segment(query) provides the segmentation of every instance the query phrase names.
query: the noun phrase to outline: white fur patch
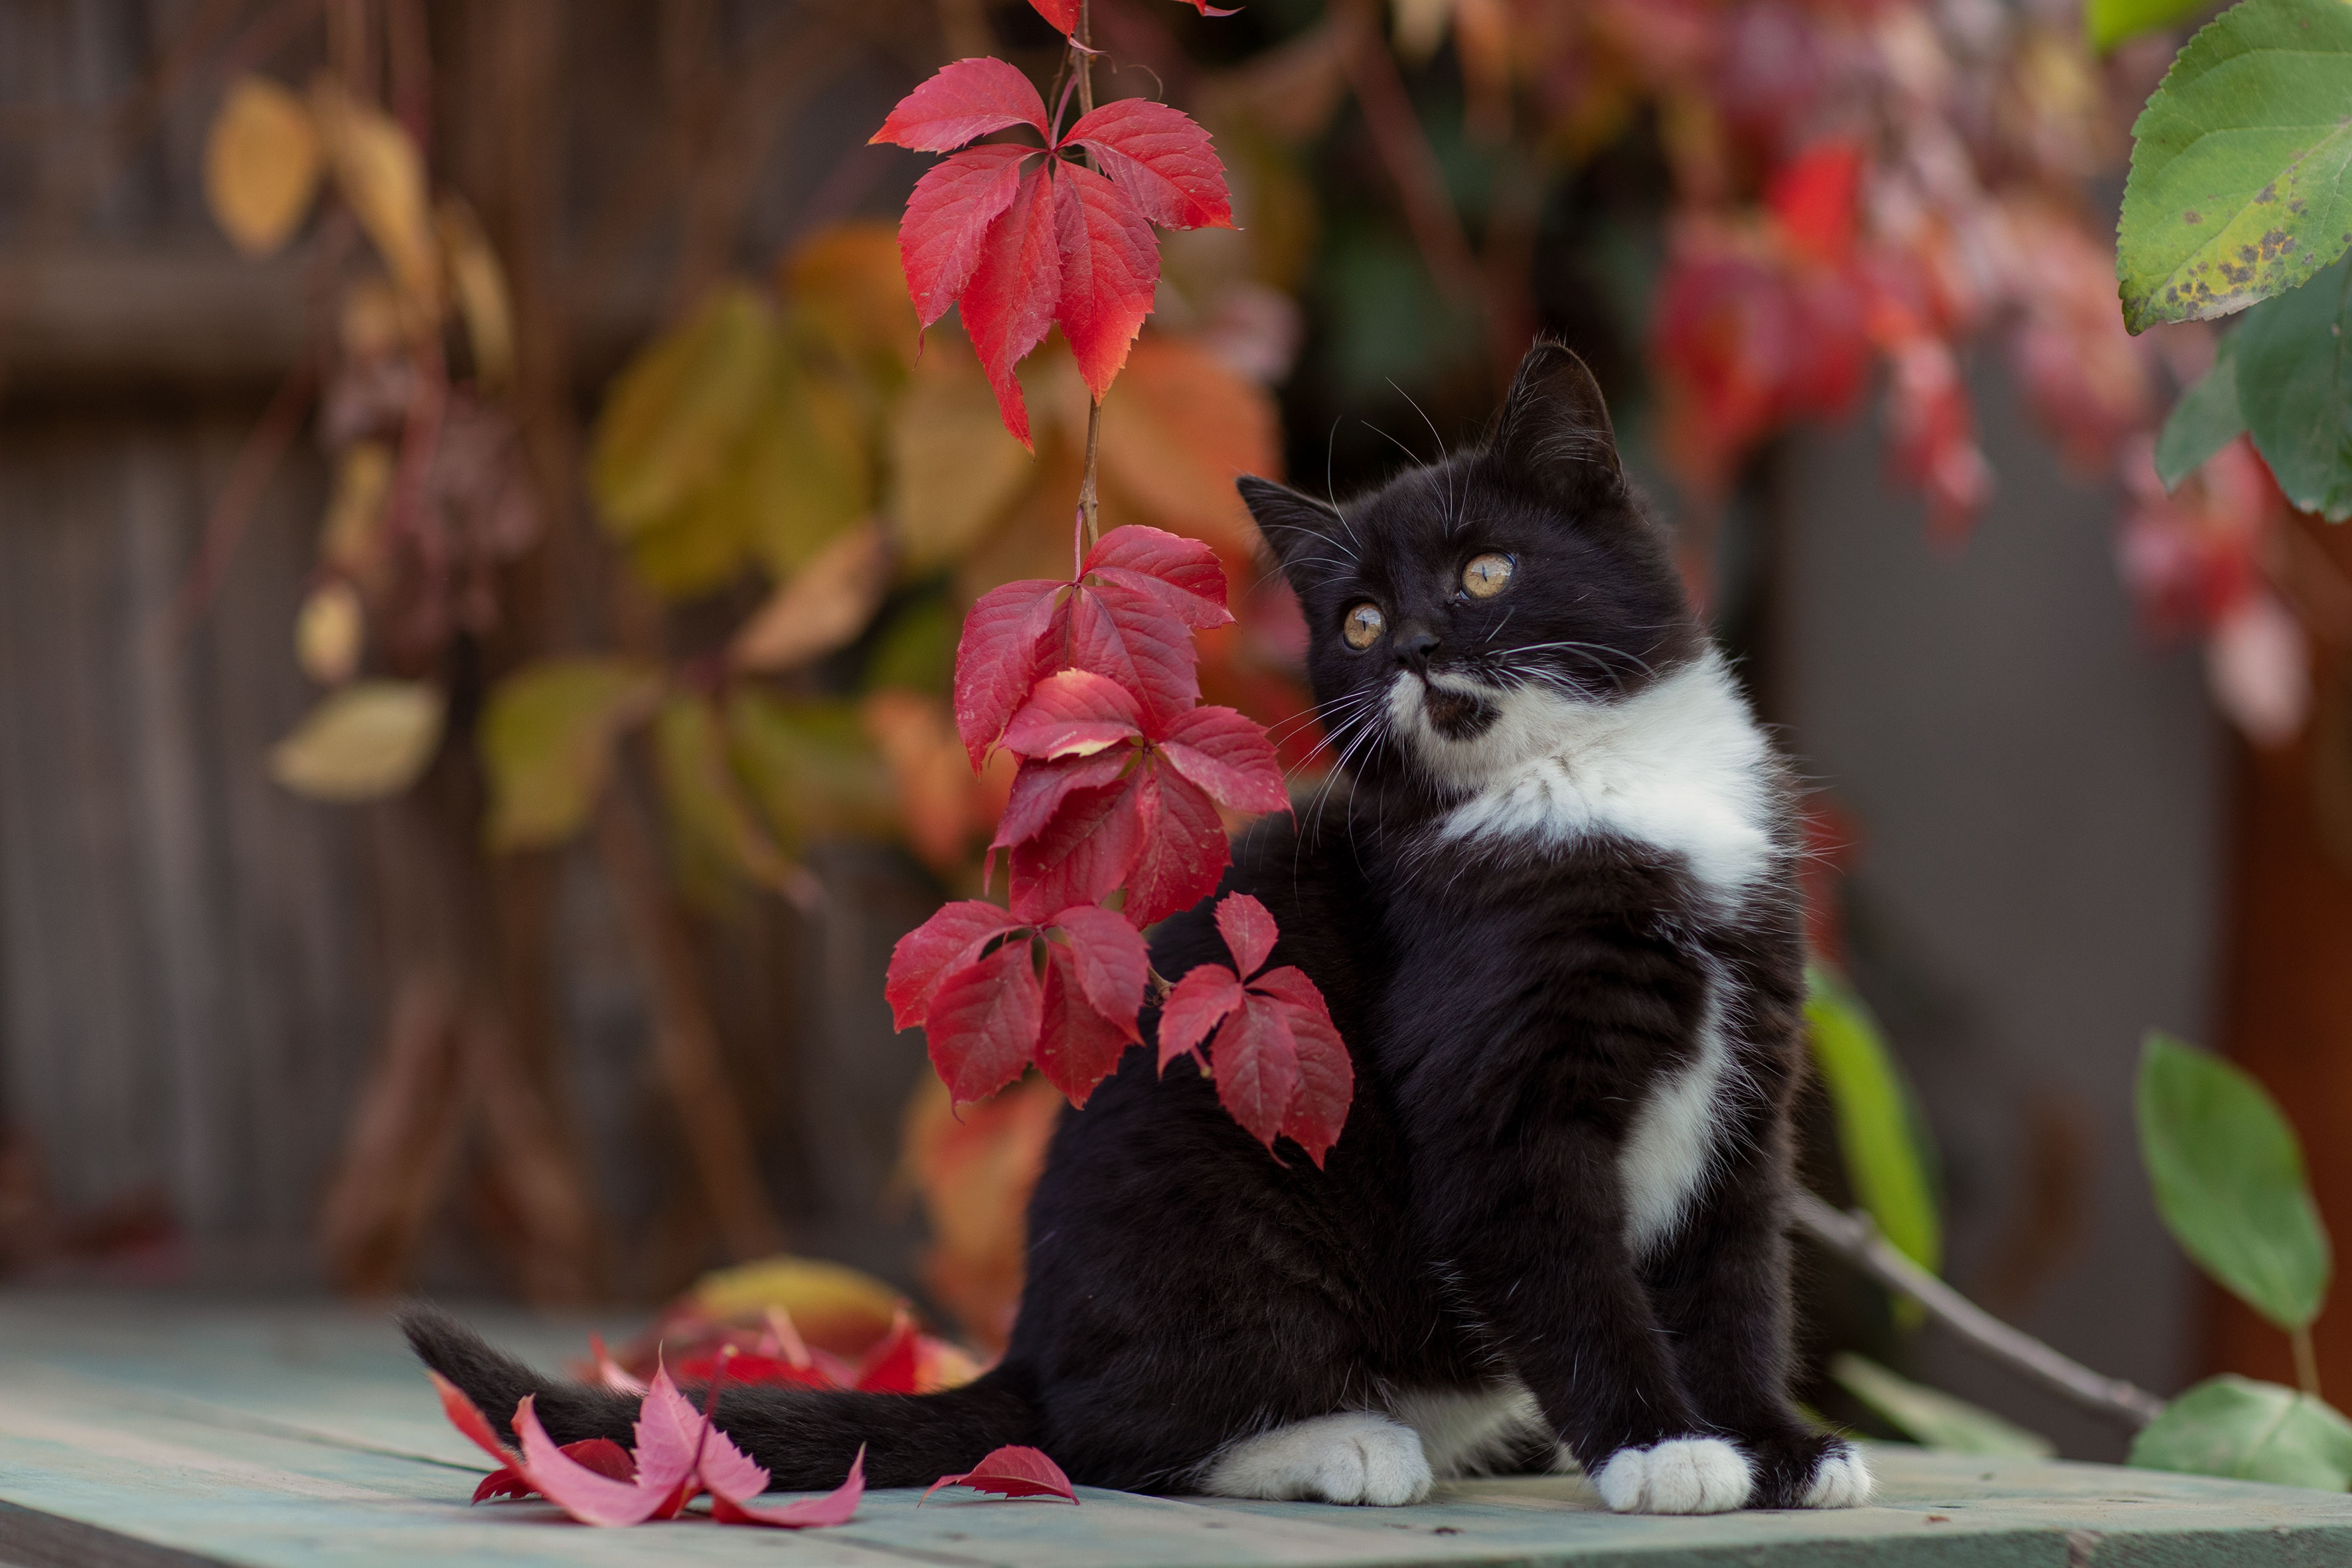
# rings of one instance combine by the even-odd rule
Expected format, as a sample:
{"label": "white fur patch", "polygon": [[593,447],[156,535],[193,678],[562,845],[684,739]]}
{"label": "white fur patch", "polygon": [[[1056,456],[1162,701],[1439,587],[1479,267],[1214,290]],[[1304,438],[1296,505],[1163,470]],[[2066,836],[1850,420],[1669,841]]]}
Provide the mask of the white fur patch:
{"label": "white fur patch", "polygon": [[1874,1494],[1874,1481],[1860,1451],[1849,1444],[1830,1449],[1819,1463],[1801,1506],[1809,1508],[1849,1508],[1865,1505]]}
{"label": "white fur patch", "polygon": [[1730,1066],[1730,1052],[1725,1035],[1720,980],[1711,975],[1705,1010],[1695,1042],[1696,1057],[1676,1073],[1660,1080],[1637,1113],[1619,1157],[1619,1173],[1625,1203],[1625,1241],[1634,1257],[1643,1257],[1673,1233],[1705,1182],[1716,1152],[1719,1102]]}
{"label": "white fur patch", "polygon": [[1613,1455],[1592,1479],[1605,1504],[1614,1511],[1672,1514],[1715,1513],[1737,1510],[1746,1505],[1753,1484],[1748,1462],[1735,1446],[1718,1438],[1682,1438],[1662,1442],[1647,1448],[1624,1448]]}
{"label": "white fur patch", "polygon": [[1461,741],[1445,738],[1427,721],[1422,679],[1402,672],[1390,690],[1390,717],[1421,764],[1443,784],[1470,793],[1439,828],[1439,839],[1559,847],[1593,837],[1616,836],[1682,858],[1695,879],[1726,908],[1765,874],[1773,856],[1769,745],[1718,654],[1708,654],[1630,697],[1612,702],[1581,700],[1540,685],[1503,692],[1457,676],[1437,674],[1437,684],[1495,702],[1500,714],[1479,736]]}
{"label": "white fur patch", "polygon": [[1433,1475],[1444,1479],[1485,1473],[1516,1455],[1524,1440],[1546,1429],[1534,1396],[1517,1381],[1495,1389],[1426,1389],[1403,1391],[1391,1400],[1391,1414],[1417,1434]]}
{"label": "white fur patch", "polygon": [[1349,1412],[1297,1423],[1230,1445],[1212,1464],[1202,1482],[1202,1490],[1213,1495],[1279,1500],[1293,1500],[1389,1506],[1422,1501],[1433,1484],[1431,1467],[1414,1429],[1381,1415]]}

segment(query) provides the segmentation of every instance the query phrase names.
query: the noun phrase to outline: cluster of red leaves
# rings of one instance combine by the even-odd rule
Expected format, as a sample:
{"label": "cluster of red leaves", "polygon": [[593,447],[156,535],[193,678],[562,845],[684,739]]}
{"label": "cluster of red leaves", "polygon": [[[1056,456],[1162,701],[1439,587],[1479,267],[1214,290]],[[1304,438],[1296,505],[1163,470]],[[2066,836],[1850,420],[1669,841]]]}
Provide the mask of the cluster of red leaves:
{"label": "cluster of red leaves", "polygon": [[[997,396],[1006,427],[1026,446],[1030,441],[1028,415],[1013,368],[1059,324],[1089,389],[1098,400],[1117,375],[1151,305],[1160,264],[1153,224],[1174,229],[1233,226],[1232,206],[1221,163],[1205,132],[1181,110],[1143,99],[1117,100],[1087,112],[1064,132],[1027,78],[1005,61],[979,57],[950,63],[906,97],[871,141],[950,154],[917,182],[900,226],[901,258],[910,292],[925,328],[956,304]],[[967,142],[1018,125],[1033,129],[1045,144]],[[1095,168],[1066,155],[1081,152],[1093,157]]]}
{"label": "cluster of red leaves", "polygon": [[[723,1329],[683,1348],[677,1373],[690,1382],[708,1382],[723,1373],[729,1382],[758,1385],[788,1385],[897,1394],[927,1393],[922,1374],[926,1341],[902,1309],[886,1334],[853,1362],[804,1342],[788,1313],[771,1308],[761,1332],[745,1343],[746,1336]],[[621,1366],[607,1352],[600,1337],[592,1336],[593,1377],[603,1385],[642,1394],[648,1385]]]}
{"label": "cluster of red leaves", "polygon": [[1264,969],[1277,935],[1276,922],[1260,901],[1238,891],[1219,901],[1214,919],[1235,965],[1198,964],[1175,984],[1163,1007],[1158,1037],[1160,1068],[1189,1052],[1207,1069],[1201,1046],[1215,1033],[1213,1071],[1222,1101],[1244,1128],[1270,1145],[1277,1132],[1291,1137],[1316,1155],[1337,1136],[1352,1099],[1353,1068],[1318,987],[1296,966]]}
{"label": "cluster of red leaves", "polygon": [[474,1500],[541,1495],[583,1523],[611,1528],[676,1519],[697,1495],[711,1495],[713,1521],[798,1529],[844,1524],[854,1517],[864,1489],[862,1447],[843,1484],[829,1495],[780,1505],[760,1505],[753,1500],[769,1487],[770,1473],[744,1454],[677,1390],[665,1371],[657,1371],[641,1403],[633,1451],[604,1437],[557,1447],[544,1430],[527,1394],[519,1403],[511,1423],[522,1444],[520,1453],[505,1445],[473,1402],[451,1383],[428,1371],[450,1422],[501,1465],[478,1486]]}
{"label": "cluster of red leaves", "polygon": [[[1106,534],[1068,580],[1020,580],[984,595],[967,617],[956,663],[956,721],[976,767],[998,745],[1022,759],[992,849],[1008,850],[1010,909],[976,900],[950,904],[897,946],[887,991],[898,1027],[924,1026],[933,1063],[958,1100],[978,1100],[1014,1080],[1031,1062],[1079,1106],[1139,1036],[1150,967],[1140,929],[1213,893],[1230,857],[1221,810],[1253,813],[1287,808],[1281,771],[1264,729],[1232,709],[1201,705],[1192,630],[1228,623],[1223,570],[1206,543],[1134,525]],[[1300,973],[1283,970],[1280,1018],[1255,1001],[1209,1016],[1163,1067],[1232,1015],[1215,1055],[1203,1058],[1229,1110],[1265,1144],[1286,1133],[1319,1163],[1344,1122],[1351,1080],[1322,998]],[[1339,1050],[1339,1072],[1316,1068],[1317,1092],[1302,1091],[1300,1035]],[[1249,900],[1265,942],[1243,971],[1255,971],[1276,939],[1273,920]]]}

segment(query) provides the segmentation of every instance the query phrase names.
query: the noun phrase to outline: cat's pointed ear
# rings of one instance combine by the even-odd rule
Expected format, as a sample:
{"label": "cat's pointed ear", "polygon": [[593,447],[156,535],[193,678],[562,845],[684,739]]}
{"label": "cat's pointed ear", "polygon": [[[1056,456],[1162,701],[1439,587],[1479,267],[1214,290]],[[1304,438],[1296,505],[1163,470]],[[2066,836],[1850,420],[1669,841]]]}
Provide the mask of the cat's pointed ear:
{"label": "cat's pointed ear", "polygon": [[1303,594],[1333,553],[1328,542],[1342,525],[1339,513],[1328,504],[1279,483],[1253,476],[1243,476],[1235,486],[1263,536],[1294,590]]}
{"label": "cat's pointed ear", "polygon": [[1505,402],[1488,450],[1506,476],[1530,491],[1577,511],[1623,498],[1626,489],[1612,427],[1600,386],[1581,359],[1558,342],[1538,339],[1524,357]]}

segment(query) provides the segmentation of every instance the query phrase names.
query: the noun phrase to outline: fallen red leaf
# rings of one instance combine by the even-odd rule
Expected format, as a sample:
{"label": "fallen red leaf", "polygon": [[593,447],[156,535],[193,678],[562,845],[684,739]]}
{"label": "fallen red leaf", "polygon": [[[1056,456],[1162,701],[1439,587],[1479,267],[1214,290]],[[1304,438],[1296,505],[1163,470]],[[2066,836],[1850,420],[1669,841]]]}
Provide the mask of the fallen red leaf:
{"label": "fallen red leaf", "polygon": [[[597,1437],[562,1446],[560,1452],[584,1467],[615,1480],[635,1480],[635,1464],[628,1450],[610,1438]],[[472,1501],[477,1504],[498,1498],[523,1499],[541,1495],[536,1485],[515,1466],[506,1466],[484,1478],[473,1495]]]}
{"label": "fallen red leaf", "polygon": [[941,1488],[960,1485],[1007,1498],[1055,1496],[1077,1504],[1074,1488],[1064,1472],[1049,1457],[1033,1447],[1006,1446],[991,1452],[971,1471],[942,1477],[923,1493],[924,1500]]}
{"label": "fallen red leaf", "polygon": [[[849,1522],[854,1517],[865,1487],[863,1469],[864,1446],[860,1446],[845,1483],[825,1496],[799,1500],[787,1504],[761,1506],[750,1501],[752,1495],[732,1496],[714,1491],[711,1516],[716,1522],[757,1524],[789,1529],[834,1526]],[[763,1484],[768,1472],[760,1471]]]}
{"label": "fallen red leaf", "polygon": [[909,1316],[902,1310],[896,1317],[889,1331],[862,1360],[855,1374],[854,1386],[860,1391],[912,1394],[919,1390],[919,1353],[917,1332]]}

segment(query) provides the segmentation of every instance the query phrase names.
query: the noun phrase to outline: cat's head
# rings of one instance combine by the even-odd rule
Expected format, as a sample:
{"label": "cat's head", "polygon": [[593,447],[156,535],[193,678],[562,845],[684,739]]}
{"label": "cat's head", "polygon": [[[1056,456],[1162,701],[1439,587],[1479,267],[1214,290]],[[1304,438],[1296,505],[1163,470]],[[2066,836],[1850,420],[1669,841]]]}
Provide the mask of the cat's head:
{"label": "cat's head", "polygon": [[1239,489],[1300,601],[1310,633],[1308,675],[1335,751],[1360,777],[1407,772],[1443,787],[1471,788],[1525,756],[1553,748],[1561,726],[1620,702],[1697,658],[1705,647],[1665,535],[1643,512],[1623,477],[1604,402],[1589,369],[1562,345],[1539,341],[1523,361],[1491,437],[1482,448],[1403,472],[1375,491],[1336,508],[1271,481],[1245,477]]}

